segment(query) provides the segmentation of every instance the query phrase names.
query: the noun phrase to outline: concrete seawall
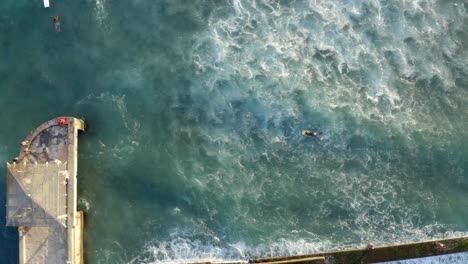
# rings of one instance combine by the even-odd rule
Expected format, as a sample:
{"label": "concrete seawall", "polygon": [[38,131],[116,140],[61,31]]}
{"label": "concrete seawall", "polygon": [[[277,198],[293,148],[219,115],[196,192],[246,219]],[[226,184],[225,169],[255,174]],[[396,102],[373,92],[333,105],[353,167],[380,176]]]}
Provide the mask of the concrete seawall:
{"label": "concrete seawall", "polygon": [[334,263],[338,264],[343,263],[371,263],[391,261],[401,260],[448,254],[463,252],[468,251],[468,237],[460,237],[462,238],[457,238],[437,240],[386,246],[377,247],[373,247],[373,249],[358,249],[320,253],[307,255],[286,257],[264,258],[252,260],[252,263],[270,263],[273,261],[296,260],[303,258],[323,256],[327,262],[324,263]]}
{"label": "concrete seawall", "polygon": [[357,264],[376,263],[381,262],[402,260],[427,257],[432,256],[451,254],[463,252],[468,252],[468,236],[463,237],[426,241],[421,242],[382,246],[374,246],[369,248],[345,250],[341,251],[324,252],[312,254],[291,256],[287,256],[264,258],[257,258],[246,261],[206,262],[185,262],[188,264],[221,264],[259,263],[270,264]]}

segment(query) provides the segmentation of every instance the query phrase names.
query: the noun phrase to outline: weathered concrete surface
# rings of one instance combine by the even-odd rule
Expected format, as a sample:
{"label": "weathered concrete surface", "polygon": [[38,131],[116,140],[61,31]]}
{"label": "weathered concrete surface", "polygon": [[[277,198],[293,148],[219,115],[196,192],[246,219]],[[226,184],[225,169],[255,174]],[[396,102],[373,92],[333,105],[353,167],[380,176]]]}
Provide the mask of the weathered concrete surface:
{"label": "weathered concrete surface", "polygon": [[68,251],[69,261],[74,264],[82,263],[83,256],[77,256],[74,252],[77,247],[83,247],[79,245],[76,245],[77,241],[83,241],[83,239],[76,237],[82,233],[75,231],[77,223],[77,172],[78,144],[78,130],[84,130],[85,126],[84,121],[70,117],[68,132],[68,144],[67,146],[69,154],[67,158],[69,177],[67,184],[68,188],[67,201],[68,216],[67,220],[68,242]]}
{"label": "weathered concrete surface", "polygon": [[[311,257],[307,258],[302,258],[286,260],[280,260],[276,261],[268,262],[268,264],[326,264],[325,259],[324,257]],[[252,263],[252,261],[248,262],[249,261],[240,261],[236,262],[232,261],[226,261],[224,262],[188,262],[185,264],[245,264]]]}
{"label": "weathered concrete surface", "polygon": [[[77,169],[77,142],[78,130],[84,130],[84,121],[70,117],[61,117],[50,120],[37,128],[21,143],[22,147],[19,157],[14,158],[15,163],[7,164],[13,177],[7,182],[7,193],[12,194],[7,197],[7,204],[9,209],[10,223],[21,222],[21,214],[29,216],[28,220],[32,226],[22,227],[19,251],[20,263],[83,263],[83,215],[76,212],[77,183],[76,179]],[[65,119],[67,124],[59,125],[59,119]],[[45,212],[44,217],[35,212]],[[59,170],[52,165],[61,166]],[[64,188],[54,186],[54,184],[59,186],[63,184]],[[63,214],[57,214],[63,210]]]}
{"label": "weathered concrete surface", "polygon": [[77,224],[75,228],[75,252],[74,250],[75,258],[75,264],[80,264],[84,263],[83,239],[84,237],[84,214],[81,210],[76,213],[76,222]]}
{"label": "weathered concrete surface", "polygon": [[25,259],[22,263],[65,263],[67,259],[67,253],[65,245],[66,245],[66,229],[60,225],[52,227],[38,227],[30,228],[30,230],[19,239],[23,241],[19,242],[23,244],[23,252],[21,252]]}
{"label": "weathered concrete surface", "polygon": [[[459,238],[455,238],[429,241],[414,243],[378,247],[376,247],[370,250],[366,249],[360,249],[340,251],[328,252],[298,256],[266,258],[261,258],[252,260],[251,263],[271,263],[277,261],[291,260],[303,258],[323,256],[326,260],[326,263],[340,264],[357,263],[373,263],[418,258],[463,252],[468,251],[468,237],[463,237]],[[296,262],[299,263],[306,263],[304,262]]]}
{"label": "weathered concrete surface", "polygon": [[306,258],[291,259],[285,260],[280,260],[269,262],[267,263],[272,264],[326,264],[326,261],[324,257],[310,257]]}
{"label": "weathered concrete surface", "polygon": [[239,261],[206,261],[192,262],[194,261],[186,262],[178,262],[176,263],[191,264],[246,264],[250,262],[241,260]]}
{"label": "weathered concrete surface", "polygon": [[9,226],[27,226],[31,227],[44,226],[49,226],[58,222],[65,227],[67,210],[66,205],[67,199],[66,195],[67,191],[66,183],[67,177],[66,163],[59,164],[55,163],[45,164],[40,164],[22,163],[18,164],[14,163],[13,165],[7,164],[7,183],[8,188],[7,195],[8,199],[7,216]]}

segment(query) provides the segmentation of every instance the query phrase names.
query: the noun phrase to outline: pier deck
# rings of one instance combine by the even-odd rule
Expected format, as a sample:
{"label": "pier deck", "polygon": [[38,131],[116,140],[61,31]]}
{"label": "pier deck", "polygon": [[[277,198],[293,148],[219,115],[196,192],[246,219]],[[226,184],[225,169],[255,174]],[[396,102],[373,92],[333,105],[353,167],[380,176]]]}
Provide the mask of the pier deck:
{"label": "pier deck", "polygon": [[37,128],[21,143],[22,147],[19,157],[14,158],[12,164],[7,163],[7,226],[18,226],[20,235],[19,256],[20,263],[69,263],[78,264],[83,263],[83,237],[83,213],[76,211],[77,195],[77,164],[78,130],[84,130],[84,124],[82,120],[71,117],[61,117],[50,120]]}

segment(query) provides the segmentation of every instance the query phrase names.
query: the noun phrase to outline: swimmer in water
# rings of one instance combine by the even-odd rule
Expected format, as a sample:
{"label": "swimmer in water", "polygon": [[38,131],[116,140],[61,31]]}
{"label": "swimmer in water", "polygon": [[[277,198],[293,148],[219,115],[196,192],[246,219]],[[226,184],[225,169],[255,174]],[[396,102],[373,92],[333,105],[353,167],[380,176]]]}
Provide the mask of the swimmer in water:
{"label": "swimmer in water", "polygon": [[61,26],[59,21],[59,17],[58,16],[54,16],[53,18],[53,22],[55,26],[55,30],[58,32],[61,32]]}

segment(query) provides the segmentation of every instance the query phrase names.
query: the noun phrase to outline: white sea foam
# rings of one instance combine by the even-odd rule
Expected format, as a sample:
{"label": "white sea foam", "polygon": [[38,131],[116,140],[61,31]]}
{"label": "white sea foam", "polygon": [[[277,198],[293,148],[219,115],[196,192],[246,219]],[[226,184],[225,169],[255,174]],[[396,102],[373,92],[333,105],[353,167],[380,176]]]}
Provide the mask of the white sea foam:
{"label": "white sea foam", "polygon": [[[296,8],[281,6],[277,3],[273,5],[259,1],[267,9],[263,10],[256,4],[238,1],[233,1],[234,14],[223,20],[211,20],[209,24],[213,38],[222,51],[224,64],[223,68],[232,68],[249,79],[260,73],[270,80],[283,82],[291,91],[315,84],[323,87],[310,93],[311,103],[323,111],[334,111],[336,104],[340,107],[352,105],[344,98],[356,98],[359,106],[366,106],[366,109],[356,108],[350,114],[357,117],[366,117],[370,119],[377,117],[385,123],[405,129],[399,124],[410,122],[409,118],[419,123],[420,127],[425,125],[423,120],[415,116],[416,112],[407,107],[408,99],[402,97],[399,90],[394,88],[393,79],[388,63],[381,53],[388,49],[401,58],[395,66],[402,73],[410,74],[416,70],[427,72],[420,78],[429,78],[433,76],[443,76],[444,87],[454,87],[453,79],[447,67],[440,64],[431,63],[427,65],[423,62],[409,66],[408,59],[413,55],[407,50],[403,51],[401,44],[401,36],[411,37],[418,40],[427,38],[431,41],[444,32],[442,28],[436,28],[437,35],[426,35],[425,32],[415,31],[402,20],[399,30],[404,30],[395,36],[385,22],[395,23],[386,8],[376,1],[363,1],[364,5],[358,3],[310,2],[308,8]],[[404,11],[413,14],[423,13],[432,20],[436,15],[433,0],[426,3],[402,3]],[[360,77],[367,79],[366,100],[362,101],[356,93],[348,91],[350,85],[363,85],[355,82],[362,82],[354,77],[350,79],[350,74],[358,71],[362,73],[369,71],[371,75]],[[376,25],[376,34],[380,34],[387,40],[382,40],[382,48],[371,44],[364,32],[359,32],[361,25]],[[345,73],[337,79],[331,75],[335,61],[341,65],[347,65]],[[197,64],[210,65],[201,53],[197,58]],[[268,100],[279,100],[271,93],[257,95],[261,98],[268,96]],[[382,103],[385,99],[389,102],[388,110],[382,111]],[[327,62],[319,63],[310,56],[320,56]],[[299,67],[290,67],[291,61],[299,62]],[[256,21],[255,31],[251,29],[252,21]],[[314,24],[308,24],[307,18],[313,18]],[[287,29],[288,25],[294,25],[294,30]],[[399,109],[396,113],[392,113],[391,109]],[[312,67],[312,71],[301,72]],[[286,84],[293,81],[293,86]],[[277,15],[274,20],[271,14]],[[365,15],[369,11],[371,16]],[[447,48],[454,45],[448,44]]]}
{"label": "white sea foam", "polygon": [[[347,119],[355,120],[357,127],[366,122],[376,122],[389,135],[401,135],[411,141],[407,134],[411,132],[440,130],[432,124],[434,118],[427,105],[417,102],[416,83],[438,76],[443,87],[454,87],[454,80],[447,66],[433,61],[430,55],[422,52],[421,48],[436,48],[434,41],[442,36],[447,26],[443,19],[437,22],[434,1],[421,2],[403,1],[385,5],[377,1],[345,2],[298,2],[282,5],[278,2],[254,1],[232,1],[229,8],[217,10],[224,15],[218,17],[216,10],[209,20],[208,36],[202,36],[193,48],[193,60],[200,83],[189,88],[195,99],[210,97],[207,101],[207,116],[217,128],[202,128],[196,133],[210,143],[203,146],[205,152],[224,168],[193,179],[195,186],[201,186],[205,190],[217,190],[238,203],[247,196],[256,205],[266,205],[294,198],[316,202],[303,208],[304,213],[312,217],[311,222],[304,230],[318,230],[321,223],[331,221],[335,224],[329,231],[344,236],[335,229],[352,235],[343,237],[344,241],[403,242],[442,236],[449,227],[438,223],[428,224],[425,220],[435,218],[438,203],[433,194],[418,183],[409,173],[411,165],[403,169],[393,167],[391,160],[399,160],[399,150],[393,150],[379,138],[357,128],[351,131]],[[304,108],[329,118],[326,124],[313,124],[325,128],[325,135],[313,149],[305,149],[296,145],[295,127],[307,125],[300,122]],[[296,215],[277,208],[274,214],[262,217],[271,219],[272,223],[257,223],[253,215],[237,212],[239,220],[251,223],[259,229],[267,229],[279,223],[293,227],[301,222]],[[233,254],[240,258],[260,252],[263,246],[249,245],[249,250],[236,246],[234,253],[225,248],[210,253],[213,258],[224,258]],[[315,250],[313,245],[306,246],[307,250],[293,250],[297,245],[289,243],[277,244],[277,250],[283,254]],[[432,31],[416,26],[421,15],[429,22],[440,23]],[[279,164],[295,167],[289,171],[272,171],[268,167],[279,168]],[[447,55],[455,51],[457,44],[447,41]],[[338,220],[334,218],[337,211],[346,211],[347,216]],[[406,151],[412,152],[417,145],[408,142]],[[248,204],[237,205],[244,210],[256,210]],[[205,258],[194,253],[184,255],[189,258]],[[281,196],[293,189],[301,194]],[[326,241],[328,236],[315,234],[322,241]],[[298,102],[298,92],[303,92],[302,103]],[[447,134],[456,129],[447,124]],[[388,154],[380,152],[380,148],[388,148]],[[402,79],[403,88],[394,79]],[[440,115],[440,121],[450,123]],[[421,211],[421,201],[427,209]],[[384,228],[392,231],[382,234]],[[331,245],[323,249],[336,249]],[[278,230],[277,237],[285,230]],[[455,105],[449,98],[448,104]],[[156,252],[163,250],[158,246]],[[299,172],[301,177],[294,177]]]}
{"label": "white sea foam", "polygon": [[[140,263],[184,263],[189,262],[212,261],[220,262],[232,260],[249,262],[247,261],[260,256],[265,257],[296,255],[308,254],[334,250],[339,250],[359,248],[365,248],[366,242],[354,245],[339,246],[328,240],[324,239],[312,241],[301,239],[292,240],[288,239],[280,239],[267,245],[263,244],[259,245],[248,245],[243,242],[231,243],[225,244],[216,237],[214,240],[216,244],[206,243],[199,240],[193,240],[181,238],[176,238],[170,241],[153,243],[149,243],[141,254],[128,262],[129,264]],[[412,260],[389,262],[383,262],[390,264],[411,264],[444,263],[464,263],[468,258],[468,253],[460,253],[445,256],[441,256]],[[452,235],[462,235],[460,234],[449,234]],[[377,241],[374,245],[379,245]]]}
{"label": "white sea foam", "polygon": [[[439,18],[436,1],[395,1],[388,3],[377,1],[292,1],[287,4],[280,1],[233,1],[214,5],[208,18],[206,31],[196,32],[191,51],[181,53],[193,72],[183,89],[162,91],[171,94],[153,105],[151,93],[143,84],[147,81],[144,72],[157,58],[145,58],[133,65],[125,65],[108,72],[101,81],[119,84],[117,94],[106,93],[91,95],[79,102],[93,108],[98,105],[114,117],[113,124],[128,132],[126,137],[118,137],[110,142],[100,139],[96,144],[101,152],[124,164],[143,147],[140,122],[131,110],[125,91],[133,91],[155,114],[159,108],[168,117],[164,129],[170,132],[160,150],[168,163],[164,182],[174,179],[177,199],[171,199],[165,211],[169,223],[154,239],[150,239],[139,253],[133,255],[129,263],[151,263],[196,260],[223,260],[309,253],[328,250],[363,247],[369,242],[379,245],[462,235],[448,230],[457,230],[457,224],[440,221],[441,195],[430,186],[436,174],[428,163],[437,162],[437,144],[441,144],[440,133],[452,134],[460,127],[441,111],[431,111],[443,103],[455,108],[464,100],[463,93],[455,89],[454,71],[445,63],[438,63],[442,56],[436,42],[445,42],[443,51],[453,63],[464,64],[455,56],[461,44],[445,35],[444,31],[462,29],[464,12],[451,23]],[[459,162],[454,162],[449,177],[463,181],[464,171]],[[325,132],[322,137],[313,139],[301,137],[303,127]],[[170,5],[161,12],[172,15],[178,14],[177,5]],[[160,63],[171,66],[170,73],[177,69],[169,59],[162,56]],[[149,178],[159,173],[159,165],[149,168]]]}
{"label": "white sea foam", "polygon": [[77,205],[79,209],[85,211],[83,212],[88,212],[90,210],[91,206],[90,202],[89,201],[89,200],[84,197],[80,197],[77,202]]}
{"label": "white sea foam", "polygon": [[105,21],[106,20],[108,16],[107,11],[105,7],[106,1],[104,0],[95,0],[95,17],[97,21],[100,25],[104,25]]}
{"label": "white sea foam", "polygon": [[223,261],[234,260],[241,261],[243,260],[247,262],[250,257],[255,256],[271,256],[297,254],[302,254],[319,251],[330,245],[326,242],[308,242],[304,240],[292,241],[283,239],[269,245],[261,245],[254,247],[246,245],[244,242],[232,243],[225,245],[206,244],[198,240],[191,241],[187,239],[178,238],[167,242],[160,242],[155,245],[148,245],[140,256],[133,259],[127,263],[182,263],[192,261]]}

